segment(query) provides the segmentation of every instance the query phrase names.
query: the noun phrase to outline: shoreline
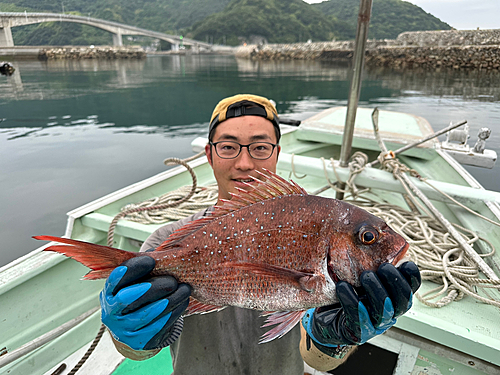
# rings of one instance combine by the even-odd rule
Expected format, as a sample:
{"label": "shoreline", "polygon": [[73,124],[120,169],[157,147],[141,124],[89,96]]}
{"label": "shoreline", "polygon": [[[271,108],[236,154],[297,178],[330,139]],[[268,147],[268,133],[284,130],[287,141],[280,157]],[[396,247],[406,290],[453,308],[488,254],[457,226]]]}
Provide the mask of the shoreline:
{"label": "shoreline", "polygon": [[[500,29],[492,30],[457,30],[404,32],[393,40],[368,40],[366,45],[365,66],[370,67],[385,67],[395,69],[413,69],[436,70],[443,68],[457,70],[479,70],[500,71]],[[52,60],[61,59],[141,59],[148,56],[208,54],[233,55],[238,58],[254,60],[310,60],[351,62],[353,55],[354,41],[331,41],[329,42],[316,42],[281,44],[263,44],[234,47],[226,46],[213,46],[211,50],[194,52],[189,49],[176,51],[157,51],[147,52],[138,46],[117,47],[113,46],[30,46],[0,47],[0,58],[13,60],[26,59]]]}
{"label": "shoreline", "polygon": [[[471,70],[500,70],[500,29],[493,30],[461,30],[406,32],[401,34],[394,40],[367,40],[365,66],[370,67],[388,67],[398,69],[410,69],[415,68],[431,70],[445,68]],[[235,55],[240,58],[255,60],[302,60],[351,61],[354,49],[354,41],[333,41],[331,42],[319,42],[284,44],[266,44],[242,46],[237,49]]]}
{"label": "shoreline", "polygon": [[23,60],[41,60],[72,59],[76,60],[81,59],[141,59],[146,57],[146,53],[142,48],[135,46],[111,46],[100,45],[96,46],[26,46],[0,47],[0,56],[2,59]]}

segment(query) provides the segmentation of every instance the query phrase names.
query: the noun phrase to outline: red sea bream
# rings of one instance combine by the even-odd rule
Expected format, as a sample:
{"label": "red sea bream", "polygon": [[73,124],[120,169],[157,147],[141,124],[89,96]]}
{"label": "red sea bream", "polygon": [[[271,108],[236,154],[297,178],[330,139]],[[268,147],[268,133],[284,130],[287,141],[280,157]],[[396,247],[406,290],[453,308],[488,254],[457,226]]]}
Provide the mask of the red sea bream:
{"label": "red sea bream", "polygon": [[265,335],[263,342],[282,336],[297,323],[308,308],[337,303],[335,287],[337,280],[344,280],[355,286],[360,286],[359,277],[364,270],[375,270],[384,262],[396,263],[406,254],[408,243],[381,219],[353,205],[334,199],[310,195],[302,188],[270,172],[266,173],[246,190],[241,190],[229,200],[216,207],[212,215],[190,223],[175,232],[153,252],[135,253],[69,239],[46,236],[39,236],[34,238],[63,243],[67,245],[53,245],[44,250],[59,252],[73,258],[92,269],[84,278],[89,279],[106,278],[120,263],[137,256],[148,256],[157,260],[152,275],[171,275],[192,287],[192,298],[186,314],[212,312],[229,305],[272,313],[269,324],[279,324]]}

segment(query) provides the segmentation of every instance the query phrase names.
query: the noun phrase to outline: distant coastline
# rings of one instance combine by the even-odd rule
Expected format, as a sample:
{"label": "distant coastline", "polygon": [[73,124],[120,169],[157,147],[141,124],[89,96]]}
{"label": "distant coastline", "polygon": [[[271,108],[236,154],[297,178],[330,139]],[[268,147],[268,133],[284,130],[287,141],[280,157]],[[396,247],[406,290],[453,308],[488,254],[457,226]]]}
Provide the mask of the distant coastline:
{"label": "distant coastline", "polygon": [[[458,30],[407,32],[400,34],[397,39],[367,40],[366,66],[380,66],[405,69],[409,68],[436,69],[443,68],[500,70],[500,29],[492,30]],[[354,41],[334,41],[332,42],[298,43],[290,44],[269,44],[251,45],[239,47],[234,54],[238,57],[259,60],[286,60],[301,59],[324,60],[351,60],[354,47]]]}
{"label": "distant coastline", "polygon": [[[395,39],[368,40],[365,63],[367,67],[387,67],[395,69],[417,69],[434,70],[444,68],[459,70],[500,70],[500,29],[492,30],[459,30],[404,32]],[[211,50],[197,52],[189,50],[148,52],[137,46],[120,47],[110,46],[21,46],[0,48],[0,54],[3,58],[22,59],[28,58],[45,60],[56,59],[143,59],[149,54],[169,55],[176,54],[182,55],[199,53],[208,54],[233,54],[238,58],[258,60],[315,60],[350,61],[353,57],[354,41],[333,41],[331,42],[315,42],[284,44],[256,44],[237,47],[221,46],[214,45]]]}

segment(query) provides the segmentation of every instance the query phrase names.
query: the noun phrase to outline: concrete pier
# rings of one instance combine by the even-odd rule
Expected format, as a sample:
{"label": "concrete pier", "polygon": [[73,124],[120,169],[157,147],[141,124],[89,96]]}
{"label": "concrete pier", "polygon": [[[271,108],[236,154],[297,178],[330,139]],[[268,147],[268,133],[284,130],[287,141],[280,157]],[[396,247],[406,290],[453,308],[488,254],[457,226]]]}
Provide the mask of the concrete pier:
{"label": "concrete pier", "polygon": [[[406,69],[410,68],[433,69],[441,68],[464,69],[477,69],[500,70],[500,30],[452,30],[448,31],[435,31],[407,32],[400,34],[396,40],[367,40],[366,67],[373,66],[381,66]],[[238,48],[236,52],[236,57],[260,60],[283,60],[302,59],[348,61],[352,58],[354,43],[349,41],[284,44],[267,44],[243,46]]]}

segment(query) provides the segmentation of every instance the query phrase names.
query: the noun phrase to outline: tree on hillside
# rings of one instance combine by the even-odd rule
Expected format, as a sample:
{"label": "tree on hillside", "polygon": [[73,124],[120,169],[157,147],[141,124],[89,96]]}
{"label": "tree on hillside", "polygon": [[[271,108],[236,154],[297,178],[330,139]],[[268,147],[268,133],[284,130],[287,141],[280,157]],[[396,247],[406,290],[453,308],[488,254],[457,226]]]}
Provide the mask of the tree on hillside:
{"label": "tree on hillside", "polygon": [[[369,27],[369,38],[382,39],[394,39],[401,33],[407,31],[448,30],[452,28],[447,24],[415,5],[403,0],[375,0],[372,6],[372,14]],[[349,24],[356,25],[359,9],[359,2],[350,0],[328,0],[321,3],[311,5],[315,8],[321,10],[324,14],[349,22]]]}
{"label": "tree on hillside", "polygon": [[212,15],[204,20],[193,25],[192,30],[189,35],[195,39],[204,40],[210,39],[215,43],[224,43],[235,45],[242,40],[247,40],[253,36],[264,37],[269,43],[289,43],[310,40],[330,40],[336,36],[334,29],[334,22],[301,0],[233,0],[223,11]]}

